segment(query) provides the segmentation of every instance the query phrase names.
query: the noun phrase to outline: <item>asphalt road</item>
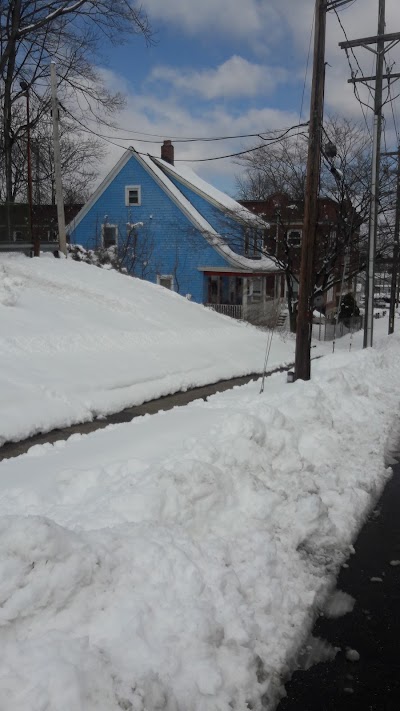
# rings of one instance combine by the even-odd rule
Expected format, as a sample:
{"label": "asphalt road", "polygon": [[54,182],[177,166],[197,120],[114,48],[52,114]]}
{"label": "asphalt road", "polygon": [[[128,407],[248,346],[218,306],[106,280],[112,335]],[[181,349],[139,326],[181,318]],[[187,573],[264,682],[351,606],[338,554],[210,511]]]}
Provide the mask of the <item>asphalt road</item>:
{"label": "asphalt road", "polygon": [[[393,477],[387,484],[381,499],[363,527],[355,544],[355,554],[347,560],[348,568],[342,568],[336,585],[339,589],[351,595],[356,601],[352,612],[336,619],[318,618],[312,634],[341,649],[333,662],[316,664],[307,671],[296,671],[286,686],[287,697],[280,702],[277,711],[400,711],[400,464],[395,464]],[[359,661],[349,661],[346,657],[346,648],[358,651],[360,657]]]}

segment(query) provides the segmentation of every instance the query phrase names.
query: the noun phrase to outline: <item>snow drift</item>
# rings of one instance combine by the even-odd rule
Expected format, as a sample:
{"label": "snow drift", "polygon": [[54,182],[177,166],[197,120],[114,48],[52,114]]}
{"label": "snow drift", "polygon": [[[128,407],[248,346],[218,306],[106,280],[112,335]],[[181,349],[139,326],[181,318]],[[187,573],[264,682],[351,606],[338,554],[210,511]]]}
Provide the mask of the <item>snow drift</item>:
{"label": "snow drift", "polygon": [[28,454],[0,464],[0,627],[0,708],[4,711],[121,711],[233,711],[273,709],[282,683],[306,637],[316,610],[322,606],[339,566],[351,552],[353,538],[389,474],[384,464],[385,444],[394,426],[398,426],[400,341],[394,336],[375,350],[329,356],[314,364],[312,382],[287,385],[283,374],[269,378],[262,396],[257,383],[191,405],[62,442],[33,448]]}

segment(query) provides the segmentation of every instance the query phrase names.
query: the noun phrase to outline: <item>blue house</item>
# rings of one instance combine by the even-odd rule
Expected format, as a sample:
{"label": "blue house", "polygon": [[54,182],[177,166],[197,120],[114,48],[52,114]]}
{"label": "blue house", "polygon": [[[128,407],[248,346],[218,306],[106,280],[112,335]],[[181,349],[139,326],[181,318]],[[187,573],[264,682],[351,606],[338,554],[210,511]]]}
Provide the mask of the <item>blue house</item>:
{"label": "blue house", "polygon": [[164,141],[160,159],[153,156],[139,154],[132,148],[128,149],[91,197],[67,227],[70,244],[79,244],[88,249],[109,248],[116,249],[128,272],[135,276],[157,283],[199,303],[211,305],[217,310],[231,316],[253,320],[271,313],[272,306],[284,296],[284,278],[274,263],[263,251],[263,239],[268,226],[250,211],[200,178],[191,169],[174,166],[174,149],[171,141]]}

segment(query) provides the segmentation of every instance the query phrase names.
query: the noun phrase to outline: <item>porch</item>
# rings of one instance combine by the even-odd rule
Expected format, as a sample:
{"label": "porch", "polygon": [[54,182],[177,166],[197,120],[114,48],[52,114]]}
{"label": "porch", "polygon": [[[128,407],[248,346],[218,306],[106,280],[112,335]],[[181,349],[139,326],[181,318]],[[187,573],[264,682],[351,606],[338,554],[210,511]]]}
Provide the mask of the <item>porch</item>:
{"label": "porch", "polygon": [[285,288],[284,275],[280,273],[267,274],[263,273],[228,272],[204,270],[205,289],[205,305],[224,315],[250,322],[256,325],[269,326],[273,325],[277,322],[285,295]]}

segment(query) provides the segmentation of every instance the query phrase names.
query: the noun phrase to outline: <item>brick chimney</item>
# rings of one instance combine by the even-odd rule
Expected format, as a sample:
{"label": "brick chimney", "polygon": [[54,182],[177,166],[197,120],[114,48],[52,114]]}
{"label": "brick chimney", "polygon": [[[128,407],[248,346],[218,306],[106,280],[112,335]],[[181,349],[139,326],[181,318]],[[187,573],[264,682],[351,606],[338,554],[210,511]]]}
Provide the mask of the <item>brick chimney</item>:
{"label": "brick chimney", "polygon": [[164,140],[164,142],[162,146],[161,147],[161,159],[171,164],[172,165],[174,165],[174,147],[171,141],[172,140]]}

